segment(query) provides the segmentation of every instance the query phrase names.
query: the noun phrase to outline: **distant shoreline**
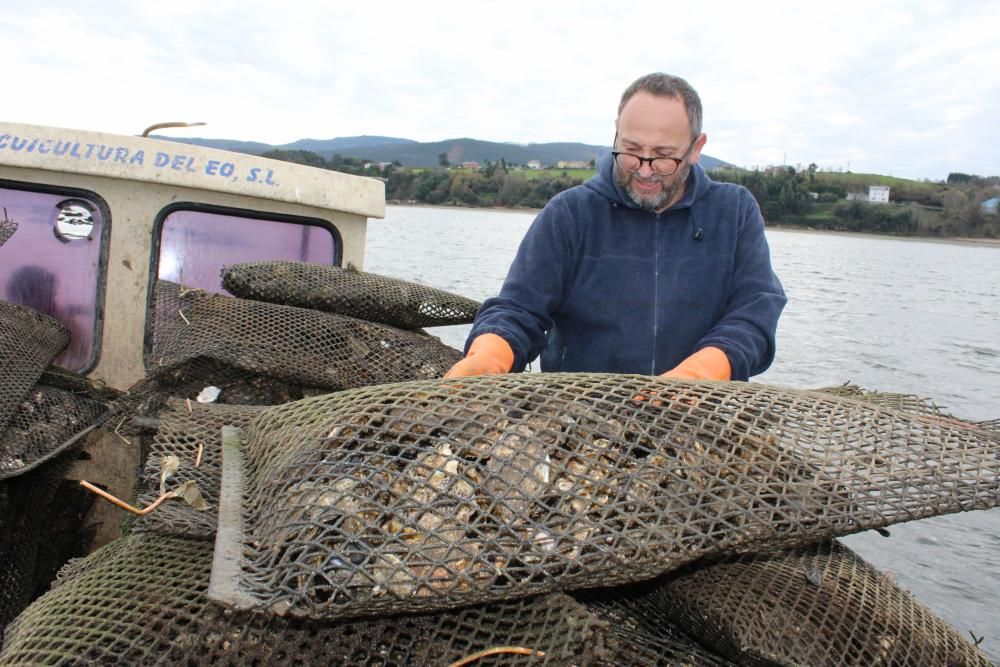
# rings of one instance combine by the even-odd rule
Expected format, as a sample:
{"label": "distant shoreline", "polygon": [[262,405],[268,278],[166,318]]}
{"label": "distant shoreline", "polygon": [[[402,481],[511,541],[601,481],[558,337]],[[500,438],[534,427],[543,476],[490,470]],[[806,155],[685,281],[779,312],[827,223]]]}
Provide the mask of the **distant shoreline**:
{"label": "distant shoreline", "polygon": [[[773,223],[765,223],[766,230],[811,234],[829,234],[842,235],[863,238],[874,238],[950,244],[956,245],[1000,248],[1000,239],[955,237],[919,236],[895,235],[860,232],[811,229],[794,225],[785,225]],[[488,211],[507,213],[527,213],[536,214],[542,210],[535,208],[485,207],[441,205],[417,203],[391,203],[387,202],[386,206],[405,208],[427,208],[449,210]]]}

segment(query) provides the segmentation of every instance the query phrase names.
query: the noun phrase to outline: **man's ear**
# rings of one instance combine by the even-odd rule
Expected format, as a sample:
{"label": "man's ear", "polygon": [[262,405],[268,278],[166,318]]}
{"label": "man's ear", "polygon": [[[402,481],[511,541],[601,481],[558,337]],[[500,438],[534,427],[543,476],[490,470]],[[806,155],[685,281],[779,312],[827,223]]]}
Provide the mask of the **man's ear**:
{"label": "man's ear", "polygon": [[696,141],[695,141],[689,157],[689,161],[691,164],[695,164],[699,161],[702,150],[707,141],[707,134],[701,133]]}

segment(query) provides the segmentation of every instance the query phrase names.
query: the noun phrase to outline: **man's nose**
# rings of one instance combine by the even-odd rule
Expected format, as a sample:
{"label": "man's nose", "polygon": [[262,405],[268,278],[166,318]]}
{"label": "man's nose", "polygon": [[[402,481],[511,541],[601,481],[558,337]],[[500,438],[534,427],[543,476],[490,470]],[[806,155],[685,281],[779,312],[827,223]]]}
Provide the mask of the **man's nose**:
{"label": "man's nose", "polygon": [[653,176],[654,172],[652,168],[651,162],[646,161],[642,161],[639,166],[637,173],[643,178],[649,178]]}

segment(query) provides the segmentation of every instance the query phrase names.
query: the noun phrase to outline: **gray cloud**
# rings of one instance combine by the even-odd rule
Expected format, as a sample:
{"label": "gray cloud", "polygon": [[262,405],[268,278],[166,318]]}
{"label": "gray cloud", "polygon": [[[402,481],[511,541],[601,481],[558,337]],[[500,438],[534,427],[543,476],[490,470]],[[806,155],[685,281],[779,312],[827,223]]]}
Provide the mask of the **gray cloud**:
{"label": "gray cloud", "polygon": [[384,134],[429,141],[463,136],[514,142],[571,141],[608,144],[619,93],[636,76],[657,69],[681,74],[699,89],[705,102],[706,153],[745,166],[790,162],[939,180],[950,171],[1000,174],[992,149],[1000,136],[993,118],[1000,102],[1000,82],[993,69],[1000,60],[1000,7],[994,3],[889,1],[875,6],[855,0],[819,7],[799,2],[719,2],[695,12],[675,3],[613,7],[597,2],[361,3],[218,1],[206,5],[192,0],[92,3],[15,1],[0,19],[5,41],[6,120],[129,133],[161,120],[203,120],[210,126],[186,133],[281,143],[304,137]]}

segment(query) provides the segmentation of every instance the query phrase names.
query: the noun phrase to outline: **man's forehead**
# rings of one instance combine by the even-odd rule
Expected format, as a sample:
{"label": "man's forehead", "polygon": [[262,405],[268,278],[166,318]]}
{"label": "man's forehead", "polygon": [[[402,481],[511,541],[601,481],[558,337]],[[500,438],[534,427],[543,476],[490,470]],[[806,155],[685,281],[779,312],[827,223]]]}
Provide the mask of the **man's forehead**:
{"label": "man's forehead", "polygon": [[617,120],[616,127],[620,139],[641,145],[675,147],[690,141],[690,123],[683,101],[678,98],[662,96],[656,96],[641,90],[628,100]]}

